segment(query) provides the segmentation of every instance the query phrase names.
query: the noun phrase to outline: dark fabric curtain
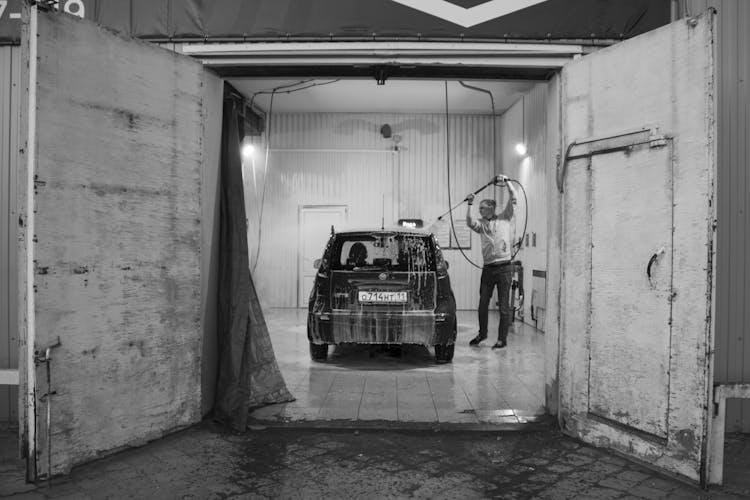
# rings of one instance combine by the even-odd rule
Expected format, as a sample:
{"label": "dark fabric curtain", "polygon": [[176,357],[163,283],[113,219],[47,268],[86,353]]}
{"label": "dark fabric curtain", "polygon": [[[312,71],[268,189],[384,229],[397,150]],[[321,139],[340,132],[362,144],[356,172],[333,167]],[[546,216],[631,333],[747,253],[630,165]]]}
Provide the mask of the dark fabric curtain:
{"label": "dark fabric curtain", "polygon": [[247,231],[240,151],[240,129],[239,109],[243,102],[227,89],[224,100],[221,161],[220,238],[218,314],[219,371],[214,414],[216,419],[235,430],[242,431],[246,429],[249,410],[262,405],[290,401],[294,399],[287,389],[277,365],[264,318],[249,269]]}

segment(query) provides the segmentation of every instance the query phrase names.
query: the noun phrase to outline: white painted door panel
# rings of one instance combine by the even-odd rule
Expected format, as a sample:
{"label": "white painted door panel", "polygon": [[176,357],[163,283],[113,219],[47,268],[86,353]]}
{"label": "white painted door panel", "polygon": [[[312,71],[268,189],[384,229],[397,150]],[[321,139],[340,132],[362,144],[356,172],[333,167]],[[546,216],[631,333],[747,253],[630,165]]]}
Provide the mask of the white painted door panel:
{"label": "white painted door panel", "polygon": [[[221,85],[194,60],[141,41],[132,40],[63,13],[31,10],[32,21],[22,41],[30,103],[23,119],[29,125],[23,175],[19,183],[22,192],[19,267],[25,269],[19,282],[24,309],[19,330],[28,348],[22,384],[28,395],[25,433],[29,440],[29,479],[67,472],[71,467],[120,448],[142,443],[201,420],[201,170],[203,165],[203,90]],[[59,338],[60,345],[51,351],[49,388],[44,363],[34,365],[34,349],[43,350]],[[49,433],[45,415],[50,408]]]}
{"label": "white painted door panel", "polygon": [[[710,359],[713,326],[715,205],[714,201],[715,149],[714,14],[710,12],[695,19],[685,19],[573,61],[563,69],[561,93],[564,151],[572,144],[565,164],[562,197],[559,344],[559,419],[565,432],[594,445],[610,448],[668,471],[698,481],[705,478],[709,398],[712,382]],[[648,263],[654,254],[650,277],[646,276]]]}
{"label": "white painted door panel", "polygon": [[313,265],[314,261],[322,257],[325,246],[331,234],[331,227],[340,228],[347,220],[347,206],[340,205],[338,206],[306,206],[300,207],[300,257],[299,264],[300,270],[299,274],[301,278],[298,293],[298,307],[307,307],[308,301],[317,270]]}
{"label": "white painted door panel", "polygon": [[634,150],[592,157],[590,170],[592,199],[591,302],[589,397],[589,413],[661,438],[667,438],[667,416],[669,385],[670,312],[672,230],[671,147],[652,149],[643,145]]}

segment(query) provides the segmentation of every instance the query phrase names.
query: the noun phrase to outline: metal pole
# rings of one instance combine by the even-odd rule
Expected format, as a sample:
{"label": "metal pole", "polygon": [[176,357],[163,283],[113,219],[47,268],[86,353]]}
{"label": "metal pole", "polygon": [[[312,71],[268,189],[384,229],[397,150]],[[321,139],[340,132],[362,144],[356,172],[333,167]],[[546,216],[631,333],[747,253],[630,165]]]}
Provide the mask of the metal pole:
{"label": "metal pole", "polygon": [[[481,187],[472,193],[475,195],[479,193],[485,189],[489,186],[495,184],[497,181],[497,176],[494,176],[491,181]],[[463,200],[438,217],[437,220],[442,220],[443,217],[453,211],[468,200],[464,199]]]}

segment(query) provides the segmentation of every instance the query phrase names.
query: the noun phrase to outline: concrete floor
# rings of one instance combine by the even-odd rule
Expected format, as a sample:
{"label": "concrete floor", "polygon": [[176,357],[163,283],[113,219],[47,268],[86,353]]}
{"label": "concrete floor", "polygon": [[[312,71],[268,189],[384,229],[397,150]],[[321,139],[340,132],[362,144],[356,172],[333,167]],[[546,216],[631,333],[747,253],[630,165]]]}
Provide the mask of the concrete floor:
{"label": "concrete floor", "polygon": [[[311,361],[306,333],[306,309],[271,309],[266,311],[266,320],[278,363],[289,389],[296,398],[294,402],[268,406],[254,411],[250,416],[257,422],[353,422],[357,424],[399,422],[478,425],[517,425],[537,421],[544,412],[544,335],[533,327],[517,322],[512,325],[506,349],[490,349],[496,338],[495,332],[479,347],[469,347],[468,343],[477,333],[476,311],[459,311],[458,338],[453,363],[439,365],[435,363],[432,349],[419,346],[405,346],[398,352],[371,346],[345,346],[329,347],[329,360],[323,363]],[[490,331],[497,327],[498,317],[497,312],[490,312]]]}

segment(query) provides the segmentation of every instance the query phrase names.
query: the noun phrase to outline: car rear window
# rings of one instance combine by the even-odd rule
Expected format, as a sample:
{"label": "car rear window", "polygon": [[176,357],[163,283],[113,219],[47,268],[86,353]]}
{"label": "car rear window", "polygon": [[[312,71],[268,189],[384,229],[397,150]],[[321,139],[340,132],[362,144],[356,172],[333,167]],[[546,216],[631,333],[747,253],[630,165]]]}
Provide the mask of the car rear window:
{"label": "car rear window", "polygon": [[331,269],[336,270],[383,270],[416,272],[420,270],[427,271],[434,271],[436,262],[435,250],[430,236],[404,234],[400,233],[374,232],[375,233],[351,234],[339,235],[333,244],[331,258]]}

